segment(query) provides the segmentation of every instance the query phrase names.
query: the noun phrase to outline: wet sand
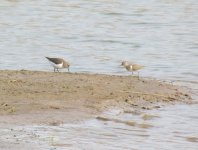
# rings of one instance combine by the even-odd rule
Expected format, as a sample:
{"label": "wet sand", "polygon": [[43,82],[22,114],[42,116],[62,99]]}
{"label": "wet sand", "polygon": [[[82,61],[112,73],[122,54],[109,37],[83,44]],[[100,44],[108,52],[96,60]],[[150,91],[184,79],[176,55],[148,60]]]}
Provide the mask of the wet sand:
{"label": "wet sand", "polygon": [[190,91],[186,88],[174,85],[170,83],[155,80],[138,78],[134,76],[121,76],[97,74],[69,73],[64,72],[58,73],[51,72],[31,71],[24,70],[18,71],[1,70],[0,73],[0,118],[1,126],[6,126],[12,124],[24,125],[29,124],[40,124],[57,125],[65,123],[74,123],[86,119],[97,117],[100,113],[113,108],[123,109],[123,111],[128,111],[142,109],[156,109],[164,105],[178,103],[191,103]]}

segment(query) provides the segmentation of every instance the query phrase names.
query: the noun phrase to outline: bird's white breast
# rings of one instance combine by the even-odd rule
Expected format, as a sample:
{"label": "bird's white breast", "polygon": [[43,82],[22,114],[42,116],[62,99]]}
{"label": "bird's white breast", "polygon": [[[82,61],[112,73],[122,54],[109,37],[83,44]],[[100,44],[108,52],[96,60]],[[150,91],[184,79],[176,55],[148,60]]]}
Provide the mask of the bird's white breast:
{"label": "bird's white breast", "polygon": [[52,62],[50,62],[53,67],[59,69],[63,68],[63,62],[60,64],[56,64]]}
{"label": "bird's white breast", "polygon": [[133,67],[134,66],[130,65],[130,71],[133,71]]}

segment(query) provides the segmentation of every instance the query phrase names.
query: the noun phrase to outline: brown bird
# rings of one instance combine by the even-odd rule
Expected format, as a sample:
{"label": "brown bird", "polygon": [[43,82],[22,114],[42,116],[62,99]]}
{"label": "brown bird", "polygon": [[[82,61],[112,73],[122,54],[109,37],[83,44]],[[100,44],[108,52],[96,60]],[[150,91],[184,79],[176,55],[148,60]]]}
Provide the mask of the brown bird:
{"label": "brown bird", "polygon": [[50,63],[54,68],[54,72],[57,70],[58,73],[60,68],[61,69],[67,68],[69,72],[69,70],[70,64],[68,62],[61,58],[52,58],[46,57]]}
{"label": "brown bird", "polygon": [[[127,71],[132,72],[133,75],[133,72],[137,71],[145,67],[137,64],[129,64],[129,62],[127,61],[123,61],[121,65],[125,67]],[[139,71],[138,73],[138,79],[139,77]]]}

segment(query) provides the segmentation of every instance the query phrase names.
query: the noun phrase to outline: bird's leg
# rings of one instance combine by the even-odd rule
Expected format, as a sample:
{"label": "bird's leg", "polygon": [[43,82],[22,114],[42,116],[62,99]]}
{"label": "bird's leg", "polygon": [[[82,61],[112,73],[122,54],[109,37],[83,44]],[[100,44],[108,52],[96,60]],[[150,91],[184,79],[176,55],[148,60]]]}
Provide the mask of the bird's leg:
{"label": "bird's leg", "polygon": [[55,69],[54,67],[54,71],[55,73]]}
{"label": "bird's leg", "polygon": [[57,67],[57,72],[59,72],[58,68]]}
{"label": "bird's leg", "polygon": [[139,76],[139,71],[138,74],[138,79],[140,79]]}
{"label": "bird's leg", "polygon": [[133,76],[133,72],[132,70],[132,74]]}

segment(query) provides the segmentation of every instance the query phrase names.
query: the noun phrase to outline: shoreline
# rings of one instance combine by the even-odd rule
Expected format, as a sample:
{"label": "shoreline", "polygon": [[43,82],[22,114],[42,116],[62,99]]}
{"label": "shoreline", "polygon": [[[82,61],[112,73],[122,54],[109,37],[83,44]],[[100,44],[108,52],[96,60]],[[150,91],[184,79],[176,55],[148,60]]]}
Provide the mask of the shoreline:
{"label": "shoreline", "polygon": [[179,103],[189,103],[193,100],[190,95],[190,91],[184,87],[170,84],[156,79],[141,78],[139,79],[134,76],[124,76],[101,74],[77,73],[72,73],[62,72],[58,73],[41,71],[15,70],[0,70],[0,91],[1,95],[0,100],[0,121],[4,124],[49,124],[53,125],[57,124],[77,122],[86,119],[96,117],[101,113],[112,108],[119,108],[128,111],[142,109],[146,109],[146,110],[159,108],[164,105]]}

